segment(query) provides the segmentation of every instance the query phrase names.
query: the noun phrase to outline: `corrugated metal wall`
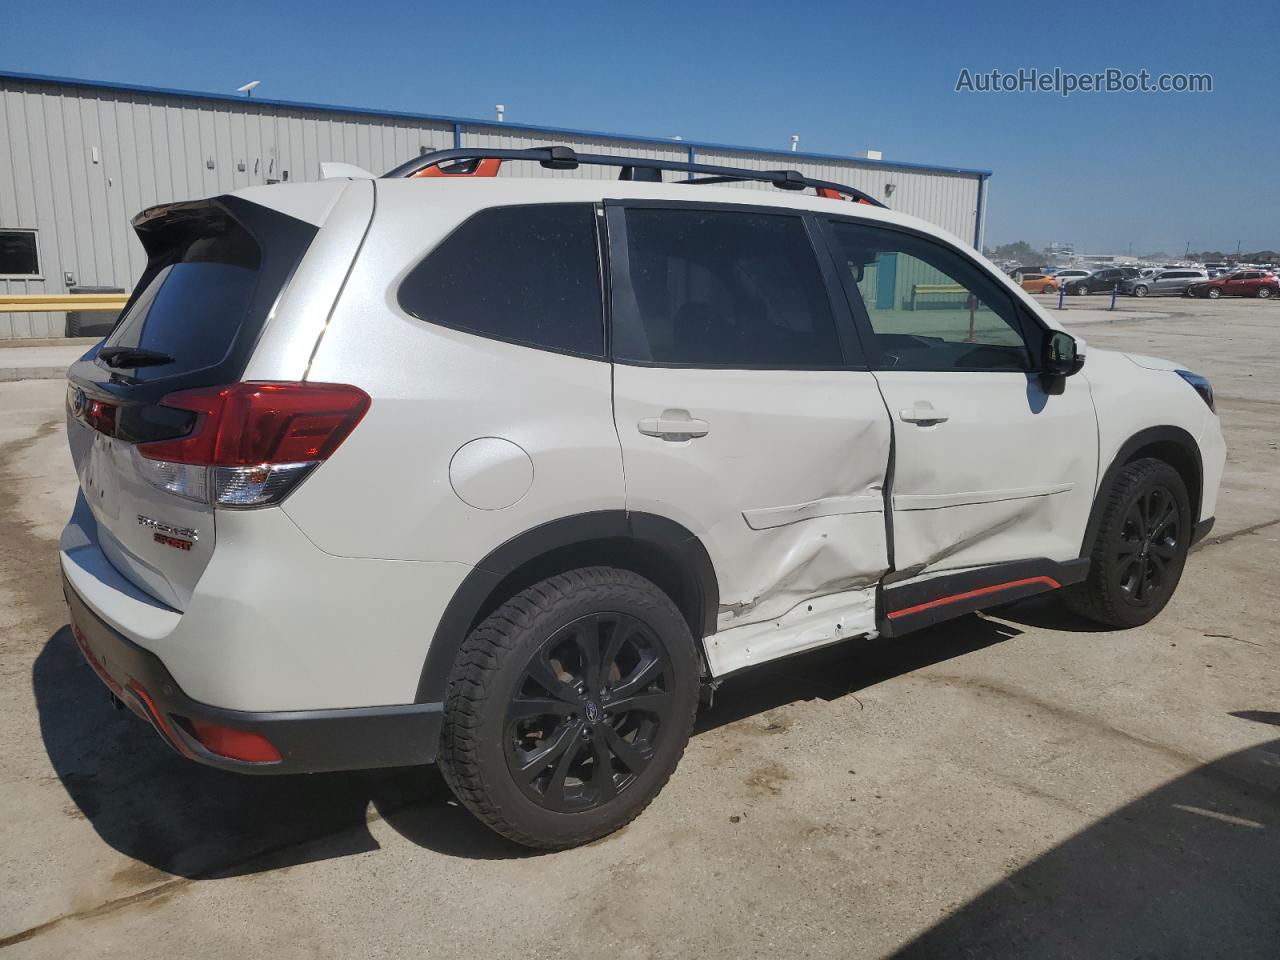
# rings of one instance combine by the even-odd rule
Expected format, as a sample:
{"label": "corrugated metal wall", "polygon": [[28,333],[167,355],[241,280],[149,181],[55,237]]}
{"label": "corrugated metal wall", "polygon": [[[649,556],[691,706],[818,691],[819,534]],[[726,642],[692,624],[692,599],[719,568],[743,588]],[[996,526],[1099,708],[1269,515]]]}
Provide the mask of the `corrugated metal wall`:
{"label": "corrugated metal wall", "polygon": [[[818,162],[800,156],[791,161],[786,154],[762,156],[744,152],[698,149],[695,154],[698,162],[763,170],[793,169],[806,176],[852,186],[884,202],[895,210],[922,218],[946,229],[972,244],[976,224],[979,180],[975,176],[934,171],[918,171],[889,166],[872,166],[867,162],[842,164],[837,161]],[[745,189],[776,189],[766,184],[748,183],[733,185]],[[892,194],[887,191],[887,185],[893,185]]]}
{"label": "corrugated metal wall", "polygon": [[[62,293],[69,287],[63,274],[72,274],[76,285],[130,288],[145,266],[145,256],[128,223],[135,213],[157,203],[216,194],[274,180],[315,180],[322,161],[345,161],[381,173],[421,151],[453,147],[453,125],[305,110],[283,111],[275,107],[105,91],[0,80],[0,228],[36,229],[41,271],[40,279],[0,279],[0,293]],[[62,336],[63,314],[0,314],[0,339]]]}
{"label": "corrugated metal wall", "polygon": [[[344,161],[380,173],[426,150],[453,147],[456,132],[463,146],[522,148],[556,141],[585,152],[619,153],[673,160],[688,160],[687,144],[557,132],[475,122],[465,123],[328,108],[0,77],[0,228],[36,230],[41,274],[34,278],[0,277],[0,293],[64,293],[70,285],[130,288],[146,262],[128,222],[136,212],[156,203],[210,195],[276,180],[314,180],[322,161]],[[974,235],[979,196],[979,176],[823,161],[779,153],[698,148],[697,161],[763,169],[792,168],[811,176],[850,184],[883,199],[886,183],[896,185],[889,205],[943,226],[969,241]],[[60,336],[65,326],[62,314],[0,314],[0,339]],[[612,179],[617,171],[596,167],[552,173],[533,163],[504,164],[502,175],[555,176]]]}

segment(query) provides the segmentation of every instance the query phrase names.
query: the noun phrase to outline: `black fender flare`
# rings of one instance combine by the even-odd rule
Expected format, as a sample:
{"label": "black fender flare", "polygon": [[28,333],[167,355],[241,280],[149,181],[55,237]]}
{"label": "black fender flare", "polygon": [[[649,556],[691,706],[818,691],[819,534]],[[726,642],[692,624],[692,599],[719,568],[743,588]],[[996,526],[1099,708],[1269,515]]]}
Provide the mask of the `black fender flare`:
{"label": "black fender flare", "polygon": [[1102,518],[1102,505],[1120,470],[1133,459],[1138,451],[1154,444],[1174,444],[1188,454],[1195,464],[1196,482],[1192,495],[1192,525],[1198,523],[1203,493],[1203,463],[1199,446],[1194,437],[1184,428],[1170,425],[1163,425],[1146,428],[1137,432],[1122,444],[1104,474],[1097,488],[1081,549],[1081,557],[1091,557]]}
{"label": "black fender flare", "polygon": [[718,583],[710,556],[699,538],[682,525],[659,515],[621,510],[605,510],[563,517],[529,529],[498,546],[473,567],[454,594],[438,622],[423,664],[415,699],[418,703],[443,701],[460,646],[497,587],[509,575],[552,551],[600,540],[623,538],[639,541],[662,550],[691,579],[702,636],[714,634],[719,602]]}

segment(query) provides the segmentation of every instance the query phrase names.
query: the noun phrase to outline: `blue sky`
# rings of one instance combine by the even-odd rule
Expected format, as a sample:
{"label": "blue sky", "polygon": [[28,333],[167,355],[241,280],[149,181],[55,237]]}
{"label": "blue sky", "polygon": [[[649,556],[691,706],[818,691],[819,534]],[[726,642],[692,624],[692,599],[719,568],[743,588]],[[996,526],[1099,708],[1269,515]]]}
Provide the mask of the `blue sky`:
{"label": "blue sky", "polygon": [[[1213,3],[987,4],[978,9],[956,3],[868,4],[825,2],[608,3],[404,2],[397,0],[274,2],[268,0],[77,2],[7,3],[0,35],[0,68],[201,90],[226,91],[257,78],[266,97],[486,117],[503,101],[513,121],[785,148],[795,132],[803,149],[844,154],[875,147],[892,159],[992,169],[987,242],[1064,240],[1097,252],[1137,251],[1280,246],[1280,6],[1261,4],[1252,12]],[[961,68],[977,72],[1056,67],[1083,74],[1113,67],[1128,71],[1210,73],[1215,87],[1209,94],[956,93]]]}

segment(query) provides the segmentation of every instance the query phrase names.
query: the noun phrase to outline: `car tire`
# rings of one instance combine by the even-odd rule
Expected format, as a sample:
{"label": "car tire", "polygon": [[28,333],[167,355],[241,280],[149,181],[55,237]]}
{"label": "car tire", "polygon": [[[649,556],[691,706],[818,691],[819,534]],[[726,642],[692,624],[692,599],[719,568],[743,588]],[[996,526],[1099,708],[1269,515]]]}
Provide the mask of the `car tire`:
{"label": "car tire", "polygon": [[1268,287],[1260,287],[1257,292],[1257,297],[1261,299],[1267,299],[1271,297],[1272,293],[1271,289]]}
{"label": "car tire", "polygon": [[1176,470],[1166,462],[1146,457],[1122,468],[1098,509],[1103,511],[1090,557],[1090,569],[1085,581],[1063,590],[1063,599],[1071,611],[1109,627],[1128,628],[1144,625],[1158,615],[1173,594],[1183,570],[1193,530],[1190,502],[1185,484]]}
{"label": "car tire", "polygon": [[64,336],[67,338],[76,338],[81,336],[81,318],[78,312],[74,311],[69,311],[65,317]]}
{"label": "car tire", "polygon": [[1073,288],[1072,293],[1082,296],[1087,294],[1089,292],[1087,286],[1083,284],[1080,284]]}
{"label": "car tire", "polygon": [[699,696],[700,667],[689,625],[669,597],[652,582],[627,570],[592,566],[548,578],[508,599],[468,635],[459,651],[446,697],[439,766],[456,797],[487,826],[519,844],[544,849],[563,849],[596,840],[623,827],[641,813],[665,785],[681,757],[691,734]]}
{"label": "car tire", "polygon": [[1146,297],[1148,293],[1148,289],[1146,285],[1138,285],[1133,288],[1133,294],[1137,297]]}
{"label": "car tire", "polygon": [[1210,299],[1218,299],[1221,295],[1221,291],[1217,288],[1210,288],[1207,292],[1206,296]]}

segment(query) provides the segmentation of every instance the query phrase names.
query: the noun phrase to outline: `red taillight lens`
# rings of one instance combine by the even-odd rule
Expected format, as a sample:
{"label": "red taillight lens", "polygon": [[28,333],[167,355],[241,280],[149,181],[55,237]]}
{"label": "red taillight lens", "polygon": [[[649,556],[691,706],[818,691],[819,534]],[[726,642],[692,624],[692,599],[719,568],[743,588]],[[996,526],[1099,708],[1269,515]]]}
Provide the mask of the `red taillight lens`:
{"label": "red taillight lens", "polygon": [[281,761],[282,756],[277,748],[265,737],[259,734],[193,719],[188,722],[197,740],[210,752],[225,758],[255,763],[275,763]]}
{"label": "red taillight lens", "polygon": [[94,429],[109,436],[114,436],[116,428],[117,407],[112,404],[96,400],[89,400],[82,415],[85,422]]}
{"label": "red taillight lens", "polygon": [[191,433],[181,438],[138,444],[138,452],[146,459],[211,466],[240,466],[314,462],[327,459],[355,428],[369,408],[370,398],[361,390],[351,385],[303,383],[240,383],[227,386],[181,391],[164,397],[163,405],[191,411],[199,416]]}

